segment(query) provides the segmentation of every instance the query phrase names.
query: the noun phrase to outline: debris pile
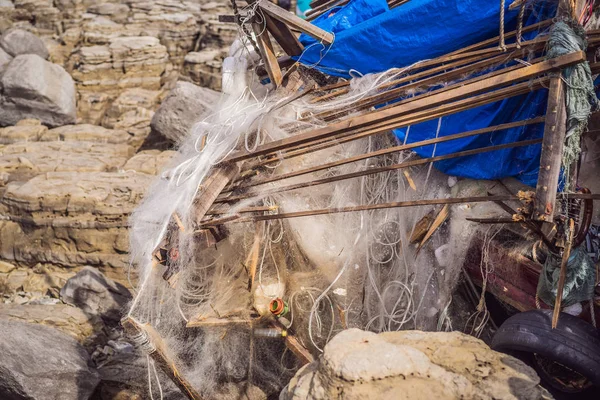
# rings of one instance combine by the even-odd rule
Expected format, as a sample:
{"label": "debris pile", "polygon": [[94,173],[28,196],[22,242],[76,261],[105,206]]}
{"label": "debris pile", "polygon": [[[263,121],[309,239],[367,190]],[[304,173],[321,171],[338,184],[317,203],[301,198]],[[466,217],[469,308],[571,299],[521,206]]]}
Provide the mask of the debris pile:
{"label": "debris pile", "polygon": [[[192,126],[184,137],[178,132],[179,152],[155,181],[132,217],[131,246],[133,263],[139,266],[140,283],[128,314],[122,321],[131,338],[148,351],[151,369],[160,369],[190,399],[220,397],[223,382],[255,385],[268,396],[279,392],[298,368],[319,356],[337,333],[352,327],[377,332],[411,329],[452,331],[451,301],[470,247],[483,237],[482,289],[476,315],[469,321],[476,336],[489,319],[484,299],[490,243],[499,235],[519,235],[522,249],[541,239],[547,252],[569,258],[576,219],[567,224],[569,208],[597,197],[562,185],[557,198],[562,159],[567,123],[573,116],[568,103],[576,97],[587,105],[587,119],[597,100],[590,92],[591,75],[600,71],[593,55],[600,42],[598,30],[581,31],[569,5],[560,4],[561,21],[553,21],[556,9],[535,1],[515,11],[501,1],[501,33],[495,37],[482,33],[481,41],[463,38],[443,51],[434,46],[429,56],[361,76],[330,65],[352,63],[352,57],[335,58],[335,53],[349,43],[352,27],[335,25],[361,6],[384,26],[399,19],[394,10],[421,12],[425,2],[441,9],[446,2],[413,1],[390,10],[385,2],[369,8],[360,0],[324,13],[314,25],[280,9],[267,0],[257,0],[235,10],[234,20],[243,33],[224,62],[223,95],[210,114]],[[496,18],[489,4],[476,4],[474,29]],[[566,241],[548,240],[545,223],[551,224]],[[358,23],[357,29],[378,29],[378,23]],[[287,55],[279,59],[273,38]],[[503,179],[490,185],[471,179]],[[462,171],[458,180],[441,172]],[[554,305],[560,311],[561,285]],[[457,393],[468,396],[467,382]],[[584,218],[577,218],[578,230],[585,226]],[[504,30],[505,18],[515,30]],[[498,107],[502,112],[487,118]],[[157,373],[154,385],[162,385]],[[353,80],[337,79],[348,74]]]}

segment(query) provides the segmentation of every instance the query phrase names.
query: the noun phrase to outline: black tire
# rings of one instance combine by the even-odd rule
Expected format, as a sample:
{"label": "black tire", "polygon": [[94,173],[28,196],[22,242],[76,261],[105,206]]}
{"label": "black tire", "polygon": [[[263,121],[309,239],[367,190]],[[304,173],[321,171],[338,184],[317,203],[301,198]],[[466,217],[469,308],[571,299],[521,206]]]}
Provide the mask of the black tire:
{"label": "black tire", "polygon": [[[493,339],[491,346],[494,350],[514,355],[530,364],[535,354],[558,363],[582,375],[595,385],[594,392],[600,385],[600,336],[593,326],[578,318],[564,313],[560,314],[558,325],[556,329],[551,329],[552,311],[548,310],[535,310],[517,314],[506,320],[498,330]],[[545,380],[549,377],[539,373],[539,366],[532,365],[538,372],[544,382],[549,390],[555,393],[556,386]]]}

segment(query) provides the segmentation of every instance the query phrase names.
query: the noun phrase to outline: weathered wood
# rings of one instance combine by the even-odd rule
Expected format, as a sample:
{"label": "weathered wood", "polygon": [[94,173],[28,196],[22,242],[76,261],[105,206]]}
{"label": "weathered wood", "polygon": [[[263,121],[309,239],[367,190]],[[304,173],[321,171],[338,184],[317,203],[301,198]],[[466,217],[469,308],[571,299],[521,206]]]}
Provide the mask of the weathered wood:
{"label": "weathered wood", "polygon": [[290,30],[286,24],[267,15],[264,15],[267,28],[270,32],[275,40],[276,40],[284,51],[290,56],[297,56],[301,54],[305,47],[300,42],[294,33]]}
{"label": "weathered wood", "polygon": [[417,250],[417,255],[423,247],[435,232],[446,220],[449,216],[449,206],[445,205],[440,212],[439,212],[425,236],[420,243]]}
{"label": "weathered wood", "polygon": [[235,162],[281,150],[291,146],[315,141],[336,134],[348,132],[364,126],[403,116],[439,105],[445,104],[468,97],[491,91],[514,83],[526,80],[544,73],[578,63],[585,60],[585,52],[577,52],[555,58],[505,73],[497,76],[461,86],[442,92],[434,92],[426,97],[386,109],[350,118],[330,125],[326,127],[303,133],[292,137],[271,142],[258,147],[253,153],[246,150],[240,150],[229,157],[226,161]]}
{"label": "weathered wood", "polygon": [[314,357],[312,355],[300,342],[294,335],[290,335],[288,334],[285,339],[285,343],[289,350],[292,351],[303,365],[311,363],[314,361]]}
{"label": "weathered wood", "polygon": [[256,41],[263,60],[265,64],[265,68],[272,84],[276,87],[280,86],[282,82],[282,73],[270,39],[266,27],[253,21],[252,27],[256,37]]}
{"label": "weathered wood", "polygon": [[296,16],[296,15],[286,11],[267,0],[258,0],[258,4],[260,8],[274,18],[320,41],[322,41],[326,44],[332,44],[334,39],[334,35],[330,33]]}
{"label": "weathered wood", "polygon": [[[247,213],[267,212],[276,211],[278,208],[278,206],[255,206],[251,207],[247,207],[235,210],[235,212],[240,214]],[[214,208],[216,209],[211,208],[205,215],[220,215],[229,214],[233,211],[228,207],[223,207],[219,208]]]}
{"label": "weathered wood", "polygon": [[201,186],[199,190],[199,196],[195,204],[195,210],[194,217],[197,224],[202,220],[212,206],[215,200],[230,181],[234,179],[239,172],[239,167],[236,165],[228,165],[223,167],[214,169]]}
{"label": "weathered wood", "polygon": [[462,111],[540,89],[543,85],[547,84],[548,79],[544,77],[537,79],[534,83],[525,82],[506,88],[495,91],[489,94],[484,94],[449,104],[442,105],[426,111],[417,113],[404,118],[391,120],[371,126],[357,129],[349,134],[340,134],[331,136],[308,143],[295,146],[291,146],[280,153],[277,152],[266,155],[270,157],[255,163],[253,167],[271,164],[282,159],[289,159],[331,147],[340,144],[349,142],[380,133],[388,132],[391,129],[401,128],[453,114]]}
{"label": "weathered wood", "polygon": [[190,383],[178,370],[174,362],[168,354],[167,349],[161,337],[151,325],[147,324],[140,324],[131,317],[126,317],[122,319],[121,323],[127,334],[136,340],[142,340],[148,343],[142,347],[148,351],[148,355],[153,359],[157,367],[165,373],[189,400],[202,400],[203,398],[198,391],[195,390]]}
{"label": "weathered wood", "polygon": [[533,218],[538,221],[553,222],[556,203],[556,196],[561,169],[561,164],[566,132],[566,108],[564,82],[562,81],[561,76],[556,76],[551,79],[550,84],[546,119],[540,162],[540,167],[536,192],[534,213]]}

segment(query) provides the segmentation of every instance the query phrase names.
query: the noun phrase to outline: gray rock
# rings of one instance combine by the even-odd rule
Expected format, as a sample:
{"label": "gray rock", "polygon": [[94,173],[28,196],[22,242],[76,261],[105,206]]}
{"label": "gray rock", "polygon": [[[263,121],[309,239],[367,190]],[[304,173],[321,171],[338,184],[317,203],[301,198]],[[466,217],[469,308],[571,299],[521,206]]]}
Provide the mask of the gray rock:
{"label": "gray rock", "polygon": [[104,276],[101,272],[94,268],[87,266],[66,282],[60,293],[60,297],[65,303],[77,306],[88,313],[101,316],[103,319],[111,321],[120,321],[124,308],[131,298],[130,292],[122,285],[115,282]]}
{"label": "gray rock", "polygon": [[72,77],[60,66],[49,62],[34,54],[16,56],[7,66],[0,79],[0,126],[14,125],[20,120],[28,118],[36,118],[46,125],[53,127],[76,123],[76,106],[75,87]]}
{"label": "gray rock", "polygon": [[178,143],[187,136],[194,123],[200,120],[210,112],[219,98],[221,94],[208,88],[200,87],[188,82],[177,82],[176,86],[170,92],[154,115],[151,122],[151,126],[153,133],[158,134],[171,140]]}
{"label": "gray rock", "polygon": [[13,57],[7,53],[1,48],[0,49],[0,75],[10,61],[14,58]]}
{"label": "gray rock", "polygon": [[76,340],[50,327],[14,321],[0,320],[0,383],[0,398],[7,400],[85,400],[90,398],[99,381],[99,375],[89,364],[90,360],[86,351]]}
{"label": "gray rock", "polygon": [[14,57],[15,56],[27,54],[35,54],[44,59],[49,58],[49,53],[45,45],[42,40],[30,32],[16,28],[11,28],[4,32],[0,38],[0,46],[9,54]]}

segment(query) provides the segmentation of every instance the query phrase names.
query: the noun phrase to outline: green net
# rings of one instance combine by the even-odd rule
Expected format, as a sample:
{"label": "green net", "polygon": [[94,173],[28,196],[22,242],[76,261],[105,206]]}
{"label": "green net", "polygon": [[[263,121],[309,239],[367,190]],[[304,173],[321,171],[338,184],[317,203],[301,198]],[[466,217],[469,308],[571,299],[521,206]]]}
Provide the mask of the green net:
{"label": "green net", "polygon": [[[567,264],[566,278],[563,292],[562,305],[566,307],[579,302],[592,299],[594,293],[595,281],[595,267],[593,262],[587,253],[584,246],[580,246],[572,251]],[[538,282],[537,293],[540,300],[549,305],[554,305],[558,289],[558,283],[560,274],[561,256],[550,253],[547,258]]]}

